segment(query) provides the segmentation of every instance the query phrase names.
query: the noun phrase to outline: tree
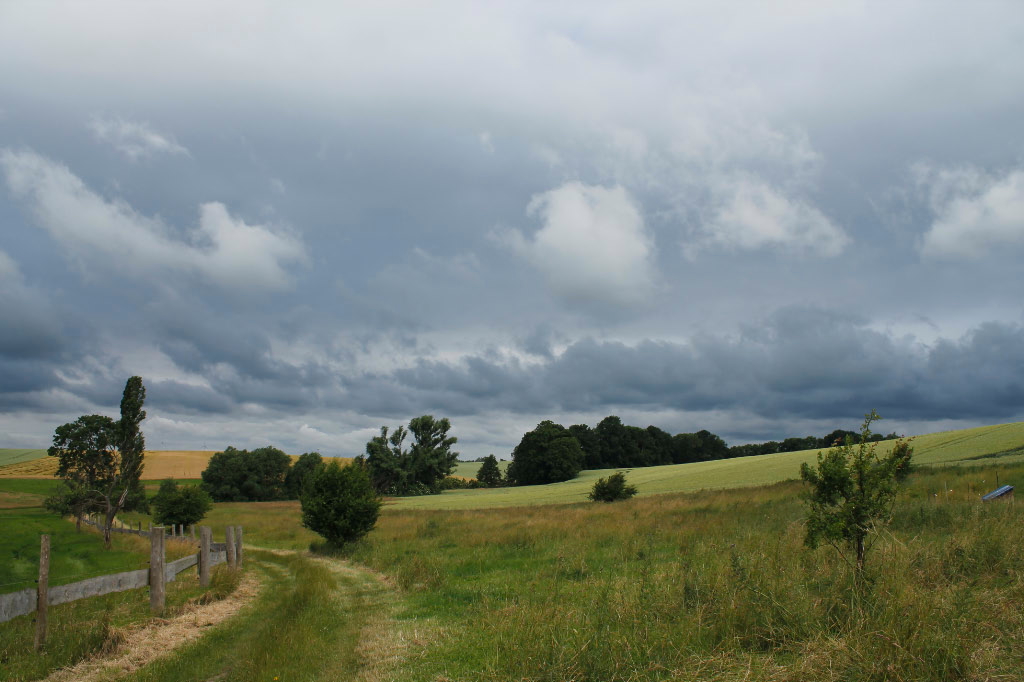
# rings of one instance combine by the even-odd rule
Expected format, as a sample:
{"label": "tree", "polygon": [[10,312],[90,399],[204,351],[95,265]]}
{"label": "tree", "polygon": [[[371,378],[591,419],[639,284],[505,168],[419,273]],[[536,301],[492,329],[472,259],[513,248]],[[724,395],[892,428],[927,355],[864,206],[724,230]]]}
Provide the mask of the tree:
{"label": "tree", "polygon": [[412,464],[411,478],[412,482],[434,489],[441,480],[451,474],[455,467],[459,453],[451,450],[458,438],[447,435],[451,425],[447,417],[437,420],[431,415],[425,415],[410,420],[409,429],[413,436],[414,442],[410,449]]}
{"label": "tree", "polygon": [[126,508],[146,505],[139,478],[143,469],[145,441],[139,425],[146,415],[142,408],[145,398],[145,389],[139,376],[132,376],[126,383],[121,403],[121,419],[116,422],[104,415],[85,415],[56,429],[48,455],[60,459],[56,475],[64,480],[64,485],[47,506],[54,510],[68,510],[75,514],[79,524],[82,515],[91,511],[101,511],[104,517],[103,532],[105,547],[110,548],[112,524],[118,512]]}
{"label": "tree", "polygon": [[[804,463],[801,467],[801,479],[811,486],[805,497],[807,512],[805,544],[814,549],[823,541],[833,546],[847,562],[853,565],[859,578],[863,572],[866,553],[870,549],[869,536],[875,529],[888,523],[900,485],[909,473],[913,451],[908,440],[898,439],[887,454],[881,455],[876,451],[877,443],[872,441],[871,424],[881,417],[873,410],[865,417],[857,444],[848,436],[843,444],[834,446],[826,454],[818,453],[816,468]],[[846,552],[852,552],[854,559],[852,563]]]}
{"label": "tree", "polygon": [[309,453],[304,453],[292,464],[287,473],[285,479],[285,494],[288,499],[299,499],[305,481],[317,468],[323,464],[323,458],[318,452],[311,452]]}
{"label": "tree", "polygon": [[617,472],[608,477],[599,479],[594,485],[588,496],[590,500],[609,502],[632,498],[637,492],[636,487],[626,483],[624,472]]}
{"label": "tree", "polygon": [[578,442],[564,427],[546,419],[531,431],[525,434],[512,453],[513,460],[507,471],[507,480],[514,485],[543,484],[568,480],[575,477],[583,467],[583,452]]}
{"label": "tree", "polygon": [[215,453],[202,473],[203,485],[215,501],[266,501],[286,499],[285,481],[292,460],[283,451],[271,446],[256,449],[250,452],[229,446],[224,451]]}
{"label": "tree", "polygon": [[192,525],[202,520],[212,507],[213,502],[208,493],[197,485],[179,486],[173,478],[167,478],[162,481],[157,493],[153,498],[152,505],[155,511],[154,520],[157,524]]}
{"label": "tree", "polygon": [[483,459],[483,462],[477,473],[476,478],[480,483],[488,487],[497,487],[501,485],[502,479],[502,473],[496,458],[492,453]]}
{"label": "tree", "polygon": [[357,461],[342,467],[335,460],[328,465],[319,467],[308,479],[301,496],[302,525],[324,537],[328,542],[336,546],[359,539],[373,528],[378,517],[381,503],[365,465]]}
{"label": "tree", "polygon": [[[431,415],[424,415],[410,420],[408,429],[400,425],[390,436],[386,426],[382,426],[380,435],[373,438],[366,445],[366,461],[371,479],[377,491],[383,494],[402,495],[440,492],[440,482],[453,472],[459,454],[450,449],[458,439],[447,435],[451,425],[447,418],[436,419]],[[405,439],[410,433],[413,437],[413,443],[407,451],[403,446]]]}

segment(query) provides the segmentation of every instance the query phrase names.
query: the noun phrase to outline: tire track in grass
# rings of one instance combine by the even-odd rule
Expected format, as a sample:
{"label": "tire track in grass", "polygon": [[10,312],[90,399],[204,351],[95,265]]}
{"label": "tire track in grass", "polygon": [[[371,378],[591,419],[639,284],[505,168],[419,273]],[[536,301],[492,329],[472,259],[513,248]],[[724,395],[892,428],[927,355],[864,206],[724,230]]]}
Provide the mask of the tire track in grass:
{"label": "tire track in grass", "polygon": [[236,680],[354,680],[376,682],[401,679],[397,671],[417,647],[422,648],[428,640],[410,634],[395,617],[401,603],[397,590],[378,574],[338,559],[312,556],[307,553],[252,548],[246,555],[250,568],[263,574],[265,586],[255,601],[224,623],[207,629],[204,637],[183,644],[169,654],[132,673],[97,678],[164,682],[202,680],[229,682]]}

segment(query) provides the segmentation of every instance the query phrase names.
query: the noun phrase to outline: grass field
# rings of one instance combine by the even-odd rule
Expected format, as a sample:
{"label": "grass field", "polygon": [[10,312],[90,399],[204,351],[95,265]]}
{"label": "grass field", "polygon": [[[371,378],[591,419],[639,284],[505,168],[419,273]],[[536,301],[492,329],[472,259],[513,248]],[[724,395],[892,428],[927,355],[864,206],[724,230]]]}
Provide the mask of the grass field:
{"label": "grass field", "polygon": [[46,456],[46,449],[0,449],[0,467],[41,458]]}
{"label": "grass field", "polygon": [[[722,489],[764,485],[798,478],[801,463],[814,461],[819,450],[796,452],[627,470],[628,481],[637,487],[641,496],[675,492],[691,492],[708,489]],[[913,441],[915,466],[927,466],[976,463],[986,461],[1011,462],[1024,460],[1024,423],[1012,423],[917,436]],[[583,502],[598,478],[607,476],[616,470],[584,470],[576,479],[556,484],[493,489],[447,491],[441,495],[401,498],[393,503],[399,509],[477,509],[528,506],[542,504]],[[890,445],[883,443],[878,446],[884,449]]]}
{"label": "grass field", "polygon": [[[421,643],[415,654],[401,658],[392,679],[420,681],[454,680],[603,681],[721,680],[777,682],[1024,680],[1024,549],[1020,508],[1011,503],[981,504],[979,494],[995,482],[1024,482],[1024,463],[986,458],[967,465],[925,466],[913,474],[895,509],[893,524],[869,551],[867,587],[855,590],[850,569],[832,548],[805,549],[799,483],[649,496],[615,504],[581,503],[507,509],[423,510],[386,506],[375,530],[347,552],[354,561],[383,573],[402,595],[397,621]],[[336,626],[320,620],[334,607],[325,593],[321,610],[310,611],[305,599],[293,608],[281,603],[281,620],[261,651],[244,626],[214,635],[199,651],[239,646],[264,675],[279,675],[280,664],[310,680],[332,680],[331,652],[310,660],[298,656],[309,622],[322,622],[326,633]],[[247,544],[302,551],[317,537],[300,527],[297,502],[218,504],[209,519],[220,537],[224,523],[243,523]],[[183,653],[145,674],[151,680],[207,679],[214,669]],[[311,576],[313,592],[323,590],[323,576]],[[352,613],[357,621],[366,617],[361,604]]]}

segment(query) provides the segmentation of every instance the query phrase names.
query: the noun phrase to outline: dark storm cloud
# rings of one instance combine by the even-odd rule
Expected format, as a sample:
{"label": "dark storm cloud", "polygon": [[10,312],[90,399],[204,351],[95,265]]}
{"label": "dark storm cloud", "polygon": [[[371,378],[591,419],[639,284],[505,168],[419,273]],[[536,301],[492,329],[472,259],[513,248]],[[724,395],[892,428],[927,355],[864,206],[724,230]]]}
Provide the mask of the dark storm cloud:
{"label": "dark storm cloud", "polygon": [[[465,415],[500,409],[523,413],[610,412],[626,407],[697,412],[712,410],[740,411],[768,418],[844,419],[874,407],[897,419],[977,418],[986,414],[1008,419],[1024,411],[1024,328],[1015,324],[986,323],[958,340],[942,339],[930,346],[871,329],[865,321],[816,309],[791,308],[779,312],[758,326],[749,326],[737,337],[703,336],[684,344],[648,340],[633,345],[588,339],[573,343],[549,362],[538,364],[470,357],[458,363],[425,361],[394,373],[392,380],[454,414]],[[373,394],[382,378],[366,376],[361,391]]]}
{"label": "dark storm cloud", "polygon": [[236,404],[228,398],[208,387],[184,384],[176,381],[159,381],[147,384],[147,402],[153,409],[165,412],[179,412],[187,414],[213,414],[217,415],[228,414],[237,408]]}

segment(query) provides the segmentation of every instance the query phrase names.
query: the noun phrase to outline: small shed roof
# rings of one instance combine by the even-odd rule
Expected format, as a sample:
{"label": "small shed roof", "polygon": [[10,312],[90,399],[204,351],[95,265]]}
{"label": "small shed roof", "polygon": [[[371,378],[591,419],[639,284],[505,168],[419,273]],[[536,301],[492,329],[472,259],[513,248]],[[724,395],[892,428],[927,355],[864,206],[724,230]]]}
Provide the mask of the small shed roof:
{"label": "small shed roof", "polygon": [[1015,487],[1011,485],[1005,485],[983,496],[981,500],[986,501],[998,498],[1013,492]]}

